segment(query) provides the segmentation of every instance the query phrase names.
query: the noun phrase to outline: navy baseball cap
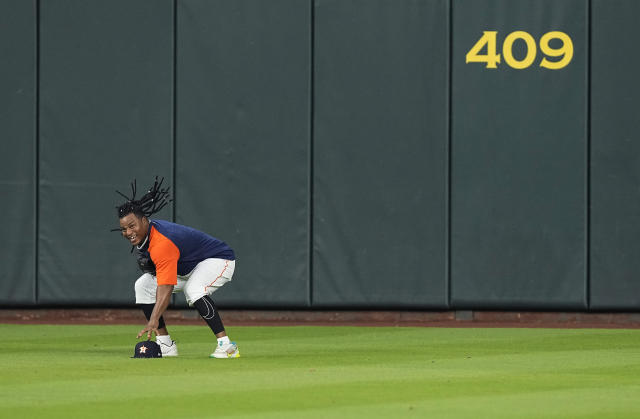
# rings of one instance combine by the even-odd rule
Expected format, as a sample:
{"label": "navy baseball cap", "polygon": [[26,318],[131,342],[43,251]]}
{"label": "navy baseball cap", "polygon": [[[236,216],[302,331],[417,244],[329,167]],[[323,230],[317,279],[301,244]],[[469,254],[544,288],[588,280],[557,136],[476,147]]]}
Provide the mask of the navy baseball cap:
{"label": "navy baseball cap", "polygon": [[134,356],[131,358],[162,358],[162,353],[160,347],[157,343],[149,340],[150,341],[143,341],[136,344],[134,351]]}

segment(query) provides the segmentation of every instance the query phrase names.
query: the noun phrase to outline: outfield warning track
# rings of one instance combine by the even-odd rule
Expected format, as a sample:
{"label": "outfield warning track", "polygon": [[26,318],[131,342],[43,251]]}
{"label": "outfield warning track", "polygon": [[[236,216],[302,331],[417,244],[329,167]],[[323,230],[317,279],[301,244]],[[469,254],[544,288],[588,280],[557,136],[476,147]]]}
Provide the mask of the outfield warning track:
{"label": "outfield warning track", "polygon": [[[220,311],[225,325],[230,326],[362,326],[435,327],[511,327],[526,328],[530,327],[543,328],[617,328],[636,329],[640,328],[640,313],[542,312],[494,311],[426,311],[312,310],[224,310]],[[5,308],[0,310],[0,323],[11,324],[143,324],[145,320],[140,310],[127,308],[62,308],[16,309]],[[164,316],[168,324],[197,325],[206,325],[195,310],[171,309],[166,312]]]}

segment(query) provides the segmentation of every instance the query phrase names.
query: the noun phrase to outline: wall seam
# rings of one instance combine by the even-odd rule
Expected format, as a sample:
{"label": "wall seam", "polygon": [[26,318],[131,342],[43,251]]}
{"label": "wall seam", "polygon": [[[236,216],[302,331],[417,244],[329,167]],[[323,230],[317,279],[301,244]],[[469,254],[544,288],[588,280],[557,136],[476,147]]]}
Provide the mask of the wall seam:
{"label": "wall seam", "polygon": [[585,297],[587,310],[591,310],[591,262],[590,258],[591,240],[591,74],[592,56],[591,52],[592,46],[592,0],[587,0],[587,17],[586,22],[587,26],[586,71],[586,110],[585,131],[586,141],[585,190],[585,199],[586,203],[585,214],[585,292]]}
{"label": "wall seam", "polygon": [[172,214],[172,221],[176,222],[177,218],[176,211],[176,196],[177,190],[176,183],[177,177],[176,173],[177,159],[177,0],[173,0],[173,13],[172,60],[172,144],[172,174],[171,172],[173,189]]}
{"label": "wall seam", "polygon": [[[177,147],[176,141],[177,133],[177,51],[177,0],[173,0],[172,3],[172,86],[172,95],[171,136],[171,173],[173,193],[172,194],[172,221],[177,223],[176,207],[177,209],[176,198],[177,187],[176,180],[176,165],[177,159],[176,155]],[[175,307],[176,303],[176,296],[174,293],[171,297],[171,307]]]}
{"label": "wall seam", "polygon": [[315,99],[315,0],[310,0],[310,48],[309,61],[310,65],[309,78],[309,136],[308,167],[308,266],[308,295],[307,306],[313,306],[313,241],[314,193],[314,120],[315,109],[314,105]]}
{"label": "wall seam", "polygon": [[35,156],[34,173],[34,234],[35,238],[34,245],[34,303],[38,304],[39,294],[39,230],[40,226],[39,221],[39,205],[40,193],[39,189],[40,183],[40,170],[39,166],[40,162],[40,40],[41,36],[40,31],[40,14],[41,0],[34,0],[35,14],[35,53],[34,108],[35,125],[34,130],[34,152]]}
{"label": "wall seam", "polygon": [[451,277],[451,264],[452,260],[451,253],[452,245],[451,241],[452,225],[452,141],[452,71],[453,39],[453,0],[448,0],[448,40],[447,83],[447,132],[446,136],[447,140],[446,179],[446,232],[445,236],[446,243],[445,276],[447,291],[447,308],[451,308],[451,292],[452,288]]}

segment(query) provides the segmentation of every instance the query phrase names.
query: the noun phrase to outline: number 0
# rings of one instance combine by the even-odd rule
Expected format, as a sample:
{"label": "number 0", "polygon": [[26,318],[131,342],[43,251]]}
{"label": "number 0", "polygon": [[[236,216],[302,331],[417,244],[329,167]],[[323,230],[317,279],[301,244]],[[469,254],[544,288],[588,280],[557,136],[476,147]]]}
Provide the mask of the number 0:
{"label": "number 0", "polygon": [[[534,62],[537,52],[536,43],[532,36],[528,33],[523,31],[516,31],[509,34],[505,39],[503,45],[503,55],[505,62],[510,66],[516,69],[523,69],[529,67]],[[527,54],[523,60],[519,61],[514,58],[512,51],[513,43],[518,39],[524,40],[527,46]]]}

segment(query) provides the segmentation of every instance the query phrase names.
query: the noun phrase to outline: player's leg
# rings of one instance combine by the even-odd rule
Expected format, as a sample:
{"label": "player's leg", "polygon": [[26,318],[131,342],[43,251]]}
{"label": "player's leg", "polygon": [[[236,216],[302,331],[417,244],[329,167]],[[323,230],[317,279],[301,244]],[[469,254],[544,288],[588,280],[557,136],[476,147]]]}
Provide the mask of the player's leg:
{"label": "player's leg", "polygon": [[239,351],[235,342],[231,342],[227,335],[219,313],[216,309],[213,301],[210,296],[221,287],[232,279],[233,274],[235,267],[235,261],[231,261],[222,259],[206,259],[198,264],[191,273],[184,289],[185,296],[189,305],[193,305],[198,311],[201,316],[209,326],[217,338],[217,345],[215,350],[210,357],[219,358],[234,358],[240,356]]}
{"label": "player's leg", "polygon": [[[155,277],[149,273],[145,273],[135,282],[135,291],[136,303],[142,310],[148,322],[151,317],[156,301],[156,297],[157,281]],[[163,356],[178,356],[178,352],[176,344],[171,338],[162,315],[159,320],[158,333],[156,336],[156,341],[161,348]]]}

